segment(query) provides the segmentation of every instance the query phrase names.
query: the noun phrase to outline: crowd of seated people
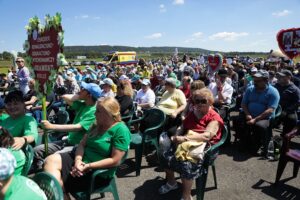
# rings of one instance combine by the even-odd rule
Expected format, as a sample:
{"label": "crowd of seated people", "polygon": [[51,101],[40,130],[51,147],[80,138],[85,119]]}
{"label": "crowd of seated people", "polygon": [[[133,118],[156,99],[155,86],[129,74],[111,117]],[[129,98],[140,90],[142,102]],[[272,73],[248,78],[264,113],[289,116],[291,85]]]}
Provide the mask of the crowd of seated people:
{"label": "crowd of seated people", "polygon": [[[146,61],[137,66],[97,66],[93,69],[89,66],[82,71],[71,66],[65,68],[57,74],[53,93],[48,95],[47,105],[57,109],[64,105],[73,116],[68,124],[54,124],[42,118],[42,111],[33,79],[29,80],[29,91],[25,95],[18,90],[10,92],[5,98],[0,111],[0,124],[3,128],[5,134],[0,136],[8,139],[1,146],[10,150],[14,154],[28,144],[34,146],[34,158],[32,170],[36,172],[44,170],[55,176],[58,180],[66,193],[79,190],[83,182],[87,182],[93,171],[100,168],[113,168],[108,174],[97,181],[100,185],[107,182],[115,174],[115,170],[128,149],[130,141],[130,131],[121,120],[122,116],[133,114],[135,118],[142,117],[143,113],[152,108],[159,108],[166,116],[162,131],[166,131],[172,142],[171,148],[163,156],[159,162],[165,168],[167,182],[158,190],[161,195],[178,188],[174,175],[174,171],[179,172],[183,185],[182,199],[190,199],[192,180],[198,177],[201,166],[201,161],[180,156],[176,153],[178,146],[186,142],[206,143],[215,144],[220,140],[225,121],[230,120],[227,107],[237,101],[235,109],[238,113],[238,117],[234,119],[233,124],[236,140],[240,146],[254,155],[266,157],[268,145],[272,138],[272,130],[276,109],[280,106],[282,111],[277,123],[283,123],[283,134],[288,132],[298,123],[298,108],[300,100],[300,89],[294,82],[298,77],[297,71],[300,66],[290,63],[281,65],[264,62],[255,64],[251,59],[245,60],[234,59],[231,63],[224,64],[215,71],[208,70],[209,66],[198,63],[196,59],[186,57],[182,64],[170,60],[164,61],[160,60]],[[48,144],[48,157],[46,157],[44,145],[37,144],[37,122],[45,129],[60,132],[67,132],[66,136]],[[131,112],[134,108],[141,112]],[[20,172],[18,166],[15,171]],[[28,112],[34,113],[31,117]]]}

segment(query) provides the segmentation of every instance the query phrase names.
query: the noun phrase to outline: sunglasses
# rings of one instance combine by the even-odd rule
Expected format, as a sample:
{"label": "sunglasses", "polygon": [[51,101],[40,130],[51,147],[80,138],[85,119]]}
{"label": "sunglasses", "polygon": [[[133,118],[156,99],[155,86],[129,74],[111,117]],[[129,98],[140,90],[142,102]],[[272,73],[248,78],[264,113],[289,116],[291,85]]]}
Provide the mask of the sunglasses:
{"label": "sunglasses", "polygon": [[194,104],[197,104],[195,105],[200,104],[207,104],[208,102],[208,100],[206,99],[195,99],[194,102]]}
{"label": "sunglasses", "polygon": [[24,61],[16,61],[16,63],[20,63]]}

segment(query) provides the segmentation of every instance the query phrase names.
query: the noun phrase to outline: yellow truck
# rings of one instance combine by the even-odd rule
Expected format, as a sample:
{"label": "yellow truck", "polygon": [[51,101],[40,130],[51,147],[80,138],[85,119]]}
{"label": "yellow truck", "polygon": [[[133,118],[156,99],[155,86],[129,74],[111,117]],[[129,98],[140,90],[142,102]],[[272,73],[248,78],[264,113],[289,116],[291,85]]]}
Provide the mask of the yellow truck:
{"label": "yellow truck", "polygon": [[114,51],[113,52],[109,52],[109,53],[103,60],[102,64],[115,66],[118,65],[126,66],[127,65],[133,65],[138,63],[137,56],[135,51],[128,51],[124,52]]}

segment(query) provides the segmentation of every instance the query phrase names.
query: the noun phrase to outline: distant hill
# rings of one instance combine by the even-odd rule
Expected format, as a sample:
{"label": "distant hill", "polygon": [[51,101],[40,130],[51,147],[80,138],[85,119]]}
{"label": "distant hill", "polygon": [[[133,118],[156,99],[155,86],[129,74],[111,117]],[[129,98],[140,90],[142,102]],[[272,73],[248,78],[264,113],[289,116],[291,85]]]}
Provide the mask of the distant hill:
{"label": "distant hill", "polygon": [[[100,45],[98,46],[65,46],[64,49],[64,54],[65,54],[67,58],[74,58],[77,56],[87,56],[87,58],[96,58],[105,56],[108,52],[113,51],[135,51],[139,54],[150,54],[156,56],[168,55],[172,55],[174,53],[175,49],[176,48],[178,49],[179,54],[187,53],[188,54],[194,55],[205,54],[215,53],[218,51],[213,51],[205,49],[199,48],[178,47],[139,47],[121,46]],[[234,55],[238,54],[241,55],[266,54],[266,52],[229,52],[223,53],[225,52],[219,52],[226,55]]]}

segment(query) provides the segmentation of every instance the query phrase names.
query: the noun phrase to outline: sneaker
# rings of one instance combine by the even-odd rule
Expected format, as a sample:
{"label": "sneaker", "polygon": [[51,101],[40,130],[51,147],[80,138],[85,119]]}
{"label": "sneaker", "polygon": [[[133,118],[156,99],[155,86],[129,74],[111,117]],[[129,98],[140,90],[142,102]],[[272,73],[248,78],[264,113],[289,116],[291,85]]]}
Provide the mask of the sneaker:
{"label": "sneaker", "polygon": [[165,194],[173,190],[176,190],[178,187],[177,181],[176,184],[172,185],[170,185],[167,181],[167,183],[161,186],[158,191],[160,195],[161,194]]}

